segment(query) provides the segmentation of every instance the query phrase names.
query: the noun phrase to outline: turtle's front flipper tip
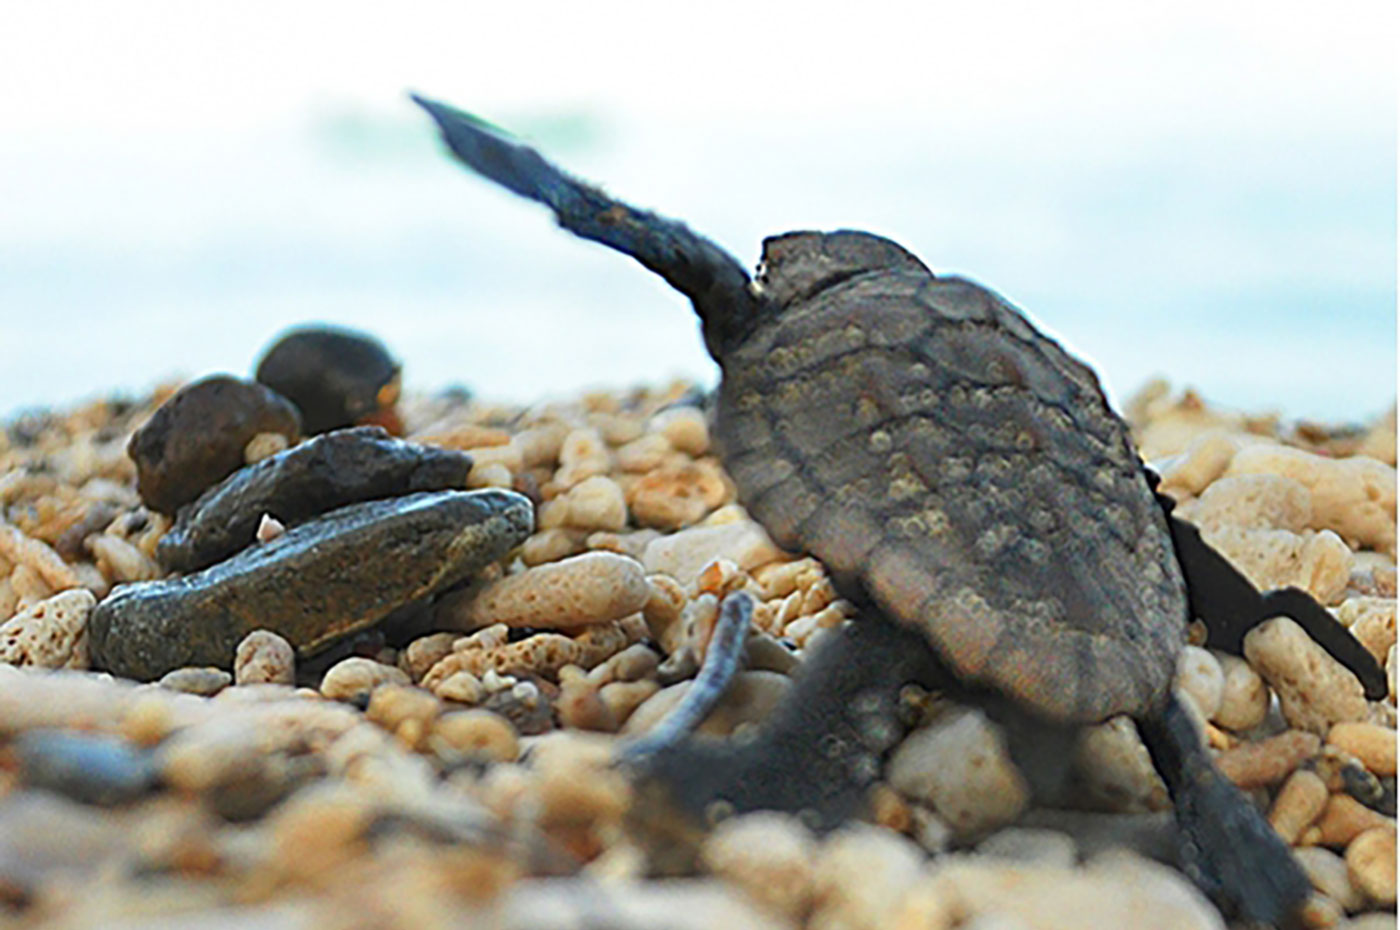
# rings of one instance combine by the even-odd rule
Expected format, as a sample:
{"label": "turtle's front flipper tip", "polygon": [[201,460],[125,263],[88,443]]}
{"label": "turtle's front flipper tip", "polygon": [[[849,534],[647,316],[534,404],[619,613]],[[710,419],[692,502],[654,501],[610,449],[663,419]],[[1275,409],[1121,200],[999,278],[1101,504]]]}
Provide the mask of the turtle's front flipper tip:
{"label": "turtle's front flipper tip", "polygon": [[507,133],[482,118],[410,91],[409,98],[425,110],[436,123],[443,139],[454,156],[472,170],[520,195],[537,201],[558,210],[563,196],[579,185],[533,149],[510,138]]}

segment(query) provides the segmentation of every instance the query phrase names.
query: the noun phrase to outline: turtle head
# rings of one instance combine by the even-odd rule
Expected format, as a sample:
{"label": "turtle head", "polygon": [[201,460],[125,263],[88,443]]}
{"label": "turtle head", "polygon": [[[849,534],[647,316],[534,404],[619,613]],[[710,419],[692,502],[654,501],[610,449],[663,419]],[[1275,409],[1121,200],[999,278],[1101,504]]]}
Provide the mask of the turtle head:
{"label": "turtle head", "polygon": [[822,290],[864,273],[900,268],[929,272],[926,266],[916,257],[893,241],[869,233],[848,230],[827,233],[805,231],[793,232],[766,238],[754,288],[779,307],[812,297]]}

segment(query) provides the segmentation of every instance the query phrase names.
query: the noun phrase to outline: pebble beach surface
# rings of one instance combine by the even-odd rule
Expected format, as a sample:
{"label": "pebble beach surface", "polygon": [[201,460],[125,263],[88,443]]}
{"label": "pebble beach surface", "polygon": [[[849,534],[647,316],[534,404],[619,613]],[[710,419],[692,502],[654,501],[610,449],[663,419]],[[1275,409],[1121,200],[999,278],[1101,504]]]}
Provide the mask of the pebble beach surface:
{"label": "pebble beach surface", "polygon": [[[404,441],[365,426],[303,441],[290,417],[220,421],[229,449],[189,488],[172,444],[137,444],[166,474],[139,473],[127,445],[178,385],[136,402],[102,401],[3,423],[0,445],[0,928],[163,927],[822,928],[1219,928],[1231,925],[1177,869],[1169,800],[1130,721],[1114,719],[1081,734],[1067,783],[1046,799],[1012,763],[1005,736],[980,710],[916,695],[922,721],[888,759],[864,820],[818,835],[797,816],[764,812],[723,819],[701,842],[684,874],[662,876],[633,825],[643,806],[612,756],[619,741],[645,732],[683,698],[703,660],[725,595],[743,589],[756,599],[743,670],[699,731],[738,739],[777,704],[815,642],[854,616],[816,560],[781,552],[746,514],[712,449],[698,390],[681,383],[522,406],[410,394],[396,405]],[[1396,896],[1396,444],[1394,411],[1368,424],[1330,426],[1228,412],[1154,382],[1125,405],[1139,447],[1186,518],[1260,588],[1301,587],[1327,606],[1388,671],[1390,696],[1369,702],[1358,679],[1285,617],[1256,627],[1239,657],[1188,646],[1176,678],[1222,771],[1255,800],[1295,852],[1315,888],[1304,918],[1310,927],[1393,928]],[[278,494],[314,487],[322,502],[298,511]]]}

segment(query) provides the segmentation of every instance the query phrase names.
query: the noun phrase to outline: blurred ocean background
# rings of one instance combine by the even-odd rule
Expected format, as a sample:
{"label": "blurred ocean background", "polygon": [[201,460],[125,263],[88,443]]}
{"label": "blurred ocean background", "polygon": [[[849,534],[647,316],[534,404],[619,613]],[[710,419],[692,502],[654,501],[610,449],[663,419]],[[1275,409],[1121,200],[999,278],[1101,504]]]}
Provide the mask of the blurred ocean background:
{"label": "blurred ocean background", "polygon": [[1381,412],[1394,401],[1396,370],[1396,6],[1393,2],[1299,3],[864,3],[827,18],[818,4],[586,4],[360,3],[57,3],[10,5],[0,43],[0,415],[119,390],[137,392],[175,374],[245,373],[279,329],[308,320],[333,322],[374,331],[402,358],[410,391],[461,384],[486,397],[525,402],[591,385],[623,386],[680,375],[713,382],[688,304],[631,261],[558,231],[544,211],[463,173],[442,152],[427,120],[404,96],[411,89],[458,104],[524,136],[565,167],[631,202],[684,220],[752,264],[763,236],[796,228],[863,228],[895,238],[937,270],[965,274],[999,291],[1090,361],[1119,401],[1158,372],[1230,407],[1336,420]]}

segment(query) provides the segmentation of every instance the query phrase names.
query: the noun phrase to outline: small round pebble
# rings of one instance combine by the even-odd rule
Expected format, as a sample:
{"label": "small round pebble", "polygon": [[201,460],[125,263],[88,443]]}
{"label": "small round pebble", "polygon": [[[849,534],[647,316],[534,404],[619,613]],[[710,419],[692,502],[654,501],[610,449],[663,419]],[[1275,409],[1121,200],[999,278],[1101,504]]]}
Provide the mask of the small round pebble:
{"label": "small round pebble", "polygon": [[1359,910],[1365,905],[1365,898],[1351,882],[1344,858],[1333,851],[1319,846],[1297,848],[1293,850],[1294,857],[1307,874],[1313,887],[1337,902],[1349,913]]}
{"label": "small round pebble", "polygon": [[244,464],[244,448],[259,433],[275,432],[293,440],[299,436],[302,421],[295,407],[284,397],[262,385],[219,374],[187,385],[165,402],[131,438],[127,450],[137,469],[137,488],[143,502],[153,510],[170,515]]}
{"label": "small round pebble", "polygon": [[1367,716],[1367,704],[1362,685],[1358,679],[1319,645],[1290,617],[1276,617],[1254,628],[1244,639],[1244,653],[1247,660],[1269,683],[1277,695],[1284,718],[1294,727],[1323,735],[1333,723],[1361,720]]}
{"label": "small round pebble", "polygon": [[1394,729],[1367,722],[1336,723],[1328,732],[1326,741],[1358,759],[1369,771],[1379,776],[1395,776],[1397,769],[1397,754],[1396,733]]}
{"label": "small round pebble", "polygon": [[213,667],[186,667],[170,671],[159,680],[160,688],[208,697],[217,694],[232,683],[234,677],[225,670]]}
{"label": "small round pebble", "polygon": [[710,872],[740,888],[759,904],[791,920],[801,920],[810,905],[814,881],[814,862],[818,846],[814,834],[794,815],[773,811],[764,811],[731,818],[720,823],[702,843],[700,858]]}
{"label": "small round pebble", "polygon": [[1028,806],[1030,799],[1029,787],[1010,759],[1002,733],[978,710],[953,711],[909,735],[895,752],[889,764],[888,777],[890,784],[910,798],[933,807],[963,839],[973,837],[1013,822]]}
{"label": "small round pebble", "polygon": [[1263,722],[1269,710],[1271,695],[1267,685],[1257,671],[1240,657],[1221,653],[1213,653],[1221,669],[1223,681],[1220,705],[1212,720],[1217,725],[1236,732],[1250,730]]}
{"label": "small round pebble", "polygon": [[1367,830],[1356,837],[1347,847],[1344,857],[1352,883],[1378,905],[1388,907],[1396,904],[1397,886],[1396,878],[1397,856],[1396,830],[1393,823],[1388,827],[1379,827]]}
{"label": "small round pebble", "polygon": [[337,327],[311,326],[286,331],[266,351],[257,365],[255,379],[290,400],[300,411],[308,434],[316,434],[356,424],[373,422],[386,427],[392,433],[402,433],[402,426],[393,410],[399,394],[400,366],[381,342],[370,334]]}
{"label": "small round pebble", "polygon": [[1188,645],[1183,648],[1178,660],[1175,685],[1179,691],[1192,701],[1202,718],[1208,720],[1213,719],[1219,711],[1222,702],[1225,682],[1223,670],[1214,656],[1206,650],[1196,646]]}
{"label": "small round pebble", "polygon": [[651,592],[639,562],[610,552],[592,552],[526,570],[452,597],[438,610],[437,617],[440,626],[470,631],[496,623],[540,629],[570,629],[620,619],[643,609]]}
{"label": "small round pebble", "polygon": [[327,671],[320,685],[321,694],[330,699],[354,703],[368,702],[372,692],[381,685],[388,683],[409,684],[408,675],[396,667],[385,665],[363,657],[351,657],[338,662]]}
{"label": "small round pebble", "polygon": [[244,637],[236,649],[234,663],[234,681],[239,685],[262,683],[285,684],[290,685],[295,683],[295,651],[288,641],[276,633],[268,630],[256,630]]}

